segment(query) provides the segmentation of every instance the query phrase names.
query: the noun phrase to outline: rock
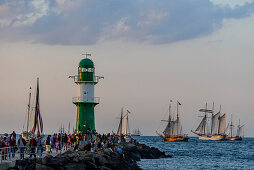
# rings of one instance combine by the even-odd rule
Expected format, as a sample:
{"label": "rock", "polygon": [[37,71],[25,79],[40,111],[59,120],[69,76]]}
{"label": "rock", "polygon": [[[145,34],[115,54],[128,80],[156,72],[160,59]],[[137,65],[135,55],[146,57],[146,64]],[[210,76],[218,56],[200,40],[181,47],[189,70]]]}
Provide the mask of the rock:
{"label": "rock", "polygon": [[54,157],[52,155],[49,155],[45,156],[43,159],[42,157],[41,163],[44,165],[50,160]]}
{"label": "rock", "polygon": [[71,163],[66,165],[65,164],[64,169],[67,170],[86,170],[86,165],[82,163]]}
{"label": "rock", "polygon": [[95,161],[95,163],[97,166],[101,166],[105,165],[105,163],[110,159],[107,160],[106,158],[109,158],[107,157],[106,156],[105,154],[105,158],[103,154],[102,152],[101,154],[99,154],[94,157]]}
{"label": "rock", "polygon": [[87,169],[92,170],[96,170],[97,168],[97,166],[93,163],[91,162],[87,162],[86,165]]}
{"label": "rock", "polygon": [[48,166],[40,164],[37,163],[36,166],[36,170],[54,170],[54,169]]}
{"label": "rock", "polygon": [[132,152],[131,151],[130,156],[137,161],[140,161],[141,157],[140,153],[138,152]]}
{"label": "rock", "polygon": [[16,167],[20,169],[30,170],[34,170],[36,167],[36,159],[34,158],[32,159],[26,158],[23,160],[16,160],[15,164],[15,168]]}
{"label": "rock", "polygon": [[100,170],[111,170],[111,169],[105,166],[101,166],[96,169]]}
{"label": "rock", "polygon": [[101,150],[97,152],[91,152],[86,150],[85,146],[83,146],[83,150],[77,151],[69,150],[54,157],[50,155],[45,156],[44,158],[32,159],[28,159],[16,161],[16,166],[12,168],[31,170],[35,169],[44,170],[48,169],[67,170],[83,170],[87,169],[91,170],[95,169],[106,170],[112,169],[113,170],[127,170],[140,169],[138,166],[136,161],[139,161],[144,158],[149,159],[171,157],[170,155],[166,155],[165,152],[161,152],[159,149],[152,147],[147,146],[143,144],[124,143],[116,144],[116,146],[122,149],[123,153],[113,152],[108,149]]}

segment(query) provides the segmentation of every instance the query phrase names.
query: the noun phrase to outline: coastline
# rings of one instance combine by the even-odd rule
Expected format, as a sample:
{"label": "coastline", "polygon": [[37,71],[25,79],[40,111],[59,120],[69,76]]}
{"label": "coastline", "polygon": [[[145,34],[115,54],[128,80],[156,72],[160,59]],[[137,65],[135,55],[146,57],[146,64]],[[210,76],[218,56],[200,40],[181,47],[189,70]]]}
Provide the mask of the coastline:
{"label": "coastline", "polygon": [[165,152],[162,152],[158,149],[154,147],[150,147],[144,144],[134,143],[136,144],[130,143],[122,142],[115,145],[119,148],[121,148],[122,152],[116,152],[109,150],[111,149],[106,149],[95,152],[86,151],[84,147],[85,146],[81,146],[78,151],[69,150],[61,154],[56,155],[55,157],[48,155],[43,158],[31,159],[28,158],[23,160],[17,160],[14,167],[10,167],[9,170],[14,169],[36,169],[40,170],[51,169],[65,169],[69,170],[78,169],[108,169],[117,170],[121,169],[125,170],[130,169],[142,169],[137,165],[137,161],[139,161],[142,159],[153,159],[166,158],[173,157],[170,155],[166,155]]}

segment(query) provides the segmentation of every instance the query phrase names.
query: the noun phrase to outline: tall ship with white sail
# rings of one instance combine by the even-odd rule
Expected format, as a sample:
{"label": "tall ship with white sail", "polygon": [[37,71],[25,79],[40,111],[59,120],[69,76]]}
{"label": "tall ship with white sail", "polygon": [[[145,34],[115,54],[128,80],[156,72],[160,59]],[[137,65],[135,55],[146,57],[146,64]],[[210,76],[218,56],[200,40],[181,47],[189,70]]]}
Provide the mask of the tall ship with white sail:
{"label": "tall ship with white sail", "polygon": [[[213,106],[213,110],[207,109],[207,102],[206,105],[205,109],[200,109],[199,112],[203,112],[204,114],[203,118],[199,124],[195,131],[191,131],[195,134],[198,135],[199,140],[214,140],[218,141],[222,140],[226,140],[226,135],[225,131],[226,127],[226,114],[221,115],[221,105],[218,113],[214,114],[214,103]],[[208,113],[211,113],[210,121],[209,119]]]}
{"label": "tall ship with white sail", "polygon": [[132,134],[130,135],[133,136],[141,136],[142,135],[140,130],[138,129],[134,129]]}
{"label": "tall ship with white sail", "polygon": [[130,134],[129,121],[128,114],[130,113],[127,109],[126,114],[122,113],[125,112],[122,110],[124,110],[122,107],[121,111],[121,115],[119,124],[117,132],[118,137],[119,136],[125,136],[123,137],[128,138],[132,135]]}
{"label": "tall ship with white sail", "polygon": [[181,105],[178,101],[177,104],[177,114],[176,119],[173,118],[171,114],[171,102],[173,101],[170,101],[169,110],[169,115],[168,120],[161,120],[167,122],[167,124],[163,132],[163,134],[156,132],[157,135],[164,139],[164,141],[173,141],[171,142],[180,141],[185,141],[187,142],[189,138],[187,135],[188,134],[183,134],[182,130],[182,126],[180,121],[179,114],[178,109],[179,111],[179,105]]}
{"label": "tall ship with white sail", "polygon": [[244,125],[241,125],[240,120],[239,118],[239,124],[238,124],[236,133],[234,136],[234,130],[233,126],[234,127],[232,118],[232,114],[231,116],[231,120],[230,124],[228,124],[226,132],[227,134],[227,140],[234,141],[238,141],[243,139],[244,135]]}

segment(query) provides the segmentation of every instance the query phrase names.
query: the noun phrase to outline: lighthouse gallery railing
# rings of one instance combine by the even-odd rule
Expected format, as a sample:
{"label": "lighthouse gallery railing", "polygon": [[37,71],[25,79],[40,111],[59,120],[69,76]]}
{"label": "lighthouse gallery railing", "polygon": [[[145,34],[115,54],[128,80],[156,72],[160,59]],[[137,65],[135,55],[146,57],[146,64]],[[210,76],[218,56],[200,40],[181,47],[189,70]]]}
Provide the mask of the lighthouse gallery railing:
{"label": "lighthouse gallery railing", "polygon": [[99,97],[89,97],[85,98],[81,97],[73,97],[72,100],[73,103],[83,102],[86,103],[99,103],[100,99]]}

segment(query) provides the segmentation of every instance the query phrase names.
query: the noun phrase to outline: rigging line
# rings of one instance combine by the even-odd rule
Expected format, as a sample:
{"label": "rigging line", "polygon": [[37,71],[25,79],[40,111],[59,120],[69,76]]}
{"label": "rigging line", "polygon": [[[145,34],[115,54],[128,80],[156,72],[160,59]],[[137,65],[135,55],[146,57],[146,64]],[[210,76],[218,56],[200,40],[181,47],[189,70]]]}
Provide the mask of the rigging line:
{"label": "rigging line", "polygon": [[31,125],[30,129],[31,127],[30,131],[32,131],[34,124],[33,120],[34,121],[35,114],[32,112],[35,111],[35,104],[36,92],[36,88],[33,88],[34,93],[33,91],[32,96],[32,102],[30,104],[31,108],[30,106],[30,112],[29,119],[31,123],[28,124],[32,124]]}
{"label": "rigging line", "polygon": [[[163,121],[164,119],[167,115],[165,115],[169,113],[169,109],[168,107],[165,113],[164,112]],[[159,123],[159,125],[157,129],[156,130],[157,132],[159,128],[160,129],[162,125],[162,123]]]}
{"label": "rigging line", "polygon": [[25,118],[23,126],[22,131],[24,131],[24,127],[26,123],[27,118],[27,114],[25,114]]}
{"label": "rigging line", "polygon": [[193,128],[198,124],[199,121],[200,123],[200,120],[196,120],[196,122],[195,123],[191,129],[194,130]]}

